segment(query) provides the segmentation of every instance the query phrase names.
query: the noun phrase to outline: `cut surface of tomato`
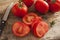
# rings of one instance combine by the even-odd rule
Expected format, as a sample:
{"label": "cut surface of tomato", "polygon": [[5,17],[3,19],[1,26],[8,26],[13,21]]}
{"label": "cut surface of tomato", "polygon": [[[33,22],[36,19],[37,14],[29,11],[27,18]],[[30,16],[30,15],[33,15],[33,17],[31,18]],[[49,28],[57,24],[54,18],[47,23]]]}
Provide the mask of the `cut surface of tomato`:
{"label": "cut surface of tomato", "polygon": [[42,37],[43,37],[48,30],[48,24],[43,21],[41,21],[39,22],[34,24],[33,29],[34,35],[41,38]]}
{"label": "cut surface of tomato", "polygon": [[36,18],[38,19],[34,19],[31,25],[32,29],[34,25],[40,23],[38,22],[43,21],[41,17]]}
{"label": "cut surface of tomato", "polygon": [[27,15],[23,17],[23,22],[28,25],[31,25],[34,18],[35,19],[39,17],[34,13],[31,13],[27,14]]}
{"label": "cut surface of tomato", "polygon": [[26,35],[30,32],[30,28],[25,24],[20,22],[15,22],[17,23],[14,23],[12,28],[13,34],[17,36],[22,37]]}

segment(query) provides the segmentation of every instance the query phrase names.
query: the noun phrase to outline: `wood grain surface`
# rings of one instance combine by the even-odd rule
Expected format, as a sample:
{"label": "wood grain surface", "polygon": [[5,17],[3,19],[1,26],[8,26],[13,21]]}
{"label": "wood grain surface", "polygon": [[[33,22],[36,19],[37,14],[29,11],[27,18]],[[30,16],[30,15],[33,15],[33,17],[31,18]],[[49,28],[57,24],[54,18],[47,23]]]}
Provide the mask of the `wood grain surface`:
{"label": "wood grain surface", "polygon": [[[21,21],[21,18],[15,17],[11,12],[9,16],[9,17],[6,23],[6,25],[3,32],[1,37],[0,40],[5,39],[3,38],[8,38],[8,40],[40,40],[40,38],[35,37],[32,33],[31,31],[27,36],[20,38],[22,37],[17,37],[13,35],[12,30],[12,24],[17,21]],[[54,20],[54,19],[60,15],[60,12],[58,12],[54,14],[49,15],[51,14],[47,15],[44,15],[48,17],[49,18],[45,19],[43,20],[46,21],[49,25],[50,23],[50,22]],[[0,15],[1,17],[2,15],[3,14]]]}

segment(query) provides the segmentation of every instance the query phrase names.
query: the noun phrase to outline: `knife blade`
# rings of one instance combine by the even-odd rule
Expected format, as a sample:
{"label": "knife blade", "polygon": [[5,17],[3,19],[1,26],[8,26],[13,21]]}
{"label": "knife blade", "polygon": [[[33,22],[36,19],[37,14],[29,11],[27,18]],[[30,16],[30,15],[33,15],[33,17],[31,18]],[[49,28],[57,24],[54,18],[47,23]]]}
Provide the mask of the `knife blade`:
{"label": "knife blade", "polygon": [[8,18],[9,13],[14,4],[13,1],[7,8],[5,13],[2,19],[1,18],[0,29],[0,35],[1,35],[4,28],[6,22]]}

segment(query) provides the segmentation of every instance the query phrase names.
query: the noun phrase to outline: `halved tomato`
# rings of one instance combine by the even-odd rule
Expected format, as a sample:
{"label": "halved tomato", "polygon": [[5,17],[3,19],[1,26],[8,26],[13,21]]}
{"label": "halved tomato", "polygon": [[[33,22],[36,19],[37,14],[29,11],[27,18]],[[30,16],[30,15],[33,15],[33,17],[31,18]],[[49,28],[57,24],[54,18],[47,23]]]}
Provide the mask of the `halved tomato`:
{"label": "halved tomato", "polygon": [[49,28],[48,29],[48,24],[46,22],[42,21],[39,22],[34,24],[33,27],[33,31],[34,35],[41,38],[42,37],[43,37],[48,30]]}
{"label": "halved tomato", "polygon": [[32,12],[23,17],[23,22],[28,25],[31,25],[33,20],[38,18],[38,16],[34,13]]}
{"label": "halved tomato", "polygon": [[49,29],[49,27],[47,23],[43,21],[41,22],[40,23],[43,28],[44,28],[44,29],[46,33]]}
{"label": "halved tomato", "polygon": [[40,17],[36,18],[38,19],[34,19],[31,25],[33,29],[33,26],[41,21],[42,21],[44,20]]}
{"label": "halved tomato", "polygon": [[13,34],[20,37],[26,36],[30,31],[29,25],[28,27],[26,24],[19,22],[17,22],[13,24],[12,29]]}

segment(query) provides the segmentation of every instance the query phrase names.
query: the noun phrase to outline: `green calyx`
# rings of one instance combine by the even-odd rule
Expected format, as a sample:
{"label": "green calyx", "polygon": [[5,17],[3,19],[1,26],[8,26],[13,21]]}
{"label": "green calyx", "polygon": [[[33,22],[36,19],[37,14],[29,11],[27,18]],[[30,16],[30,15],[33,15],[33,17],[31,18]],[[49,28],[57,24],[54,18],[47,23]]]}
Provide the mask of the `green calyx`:
{"label": "green calyx", "polygon": [[22,0],[19,0],[19,8],[22,8]]}
{"label": "green calyx", "polygon": [[22,8],[22,4],[20,2],[19,4],[19,8]]}
{"label": "green calyx", "polygon": [[55,21],[52,21],[50,24],[51,28],[55,23]]}
{"label": "green calyx", "polygon": [[23,2],[21,1],[23,0],[19,0],[19,3]]}
{"label": "green calyx", "polygon": [[51,0],[52,3],[55,3],[57,1],[55,0]]}
{"label": "green calyx", "polygon": [[46,1],[48,0],[43,0]]}

